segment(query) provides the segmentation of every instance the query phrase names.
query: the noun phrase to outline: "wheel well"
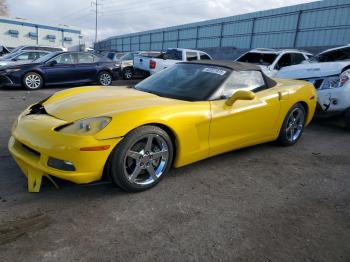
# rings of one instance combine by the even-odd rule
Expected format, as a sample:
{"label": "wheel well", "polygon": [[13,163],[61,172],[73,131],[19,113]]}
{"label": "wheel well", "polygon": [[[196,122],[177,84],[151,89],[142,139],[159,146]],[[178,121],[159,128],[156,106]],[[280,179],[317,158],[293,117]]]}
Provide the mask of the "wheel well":
{"label": "wheel well", "polygon": [[350,69],[350,65],[348,66],[347,66],[343,68],[341,73],[342,73],[347,70]]}
{"label": "wheel well", "polygon": [[149,126],[148,125],[156,126],[164,130],[169,136],[172,142],[174,151],[173,158],[173,162],[174,162],[177,155],[177,143],[175,133],[167,126],[163,124],[155,123],[150,123],[145,125]]}
{"label": "wheel well", "polygon": [[[309,108],[306,102],[300,101],[302,102],[299,102],[303,107],[305,111],[307,118],[309,113]],[[305,120],[306,122],[306,119]]]}
{"label": "wheel well", "polygon": [[123,67],[123,72],[127,69],[131,69],[129,70],[134,71],[133,67],[129,66],[128,66],[124,68]]}

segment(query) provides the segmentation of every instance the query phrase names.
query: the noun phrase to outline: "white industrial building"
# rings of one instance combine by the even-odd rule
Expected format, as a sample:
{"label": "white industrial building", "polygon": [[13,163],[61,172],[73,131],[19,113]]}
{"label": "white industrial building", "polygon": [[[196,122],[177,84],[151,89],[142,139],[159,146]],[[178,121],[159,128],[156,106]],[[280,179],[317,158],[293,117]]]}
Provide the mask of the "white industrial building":
{"label": "white industrial building", "polygon": [[11,19],[13,18],[0,17],[0,45],[4,46],[8,48],[12,48],[16,47],[20,45],[40,45],[58,47],[64,47],[69,50],[78,49],[81,44],[83,44],[82,41],[81,31],[77,29],[67,26],[57,26],[45,25],[32,22],[27,20],[21,19]]}

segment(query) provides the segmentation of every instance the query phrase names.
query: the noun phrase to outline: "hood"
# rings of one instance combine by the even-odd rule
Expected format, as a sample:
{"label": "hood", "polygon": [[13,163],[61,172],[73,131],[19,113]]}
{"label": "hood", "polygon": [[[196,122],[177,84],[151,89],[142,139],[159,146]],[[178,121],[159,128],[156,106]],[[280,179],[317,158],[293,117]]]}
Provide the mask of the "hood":
{"label": "hood", "polygon": [[[35,63],[28,61],[0,61],[0,65],[2,70],[5,69],[22,68],[30,67],[31,66],[40,65],[40,63]],[[1,65],[2,62],[10,62],[6,64],[5,65]]]}
{"label": "hood", "polygon": [[161,97],[148,93],[125,87],[108,87],[96,86],[94,87],[87,87],[75,88],[56,93],[46,101],[43,104],[47,113],[57,118],[68,122],[72,122],[78,120],[98,116],[108,116],[112,117],[122,112],[159,106],[166,105],[173,105],[181,103],[189,103],[189,102]]}
{"label": "hood", "polygon": [[301,79],[316,78],[329,76],[338,75],[342,73],[343,68],[350,65],[350,61],[345,61],[343,62],[333,62],[315,63],[299,64],[299,65],[284,67],[277,73],[276,77],[281,78]]}

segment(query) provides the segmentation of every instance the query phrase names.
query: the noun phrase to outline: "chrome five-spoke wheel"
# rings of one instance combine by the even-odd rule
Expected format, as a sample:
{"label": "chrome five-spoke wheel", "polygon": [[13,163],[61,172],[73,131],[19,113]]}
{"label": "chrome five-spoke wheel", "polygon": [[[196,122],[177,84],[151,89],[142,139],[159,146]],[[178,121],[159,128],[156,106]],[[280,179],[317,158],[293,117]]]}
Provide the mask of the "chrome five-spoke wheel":
{"label": "chrome five-spoke wheel", "polygon": [[133,131],[125,137],[113,152],[109,161],[109,173],[115,183],[125,190],[135,192],[147,189],[158,183],[169,169],[172,163],[173,153],[173,144],[167,132],[156,126],[142,126]]}
{"label": "chrome five-spoke wheel", "polygon": [[305,118],[304,113],[304,111],[300,108],[294,108],[289,117],[288,122],[286,129],[286,131],[287,139],[291,142],[298,140],[302,132],[304,125]]}
{"label": "chrome five-spoke wheel", "polygon": [[298,103],[299,104],[294,105],[289,111],[284,121],[279,137],[279,141],[282,145],[287,146],[295,144],[300,138],[303,132],[304,126],[305,125],[306,113],[305,109],[302,104]]}
{"label": "chrome five-spoke wheel", "polygon": [[124,168],[127,175],[128,180],[132,183],[139,185],[146,185],[151,184],[157,181],[164,172],[166,168],[169,157],[169,151],[168,146],[166,142],[161,136],[152,134],[148,134],[135,143],[127,152],[124,163]]}

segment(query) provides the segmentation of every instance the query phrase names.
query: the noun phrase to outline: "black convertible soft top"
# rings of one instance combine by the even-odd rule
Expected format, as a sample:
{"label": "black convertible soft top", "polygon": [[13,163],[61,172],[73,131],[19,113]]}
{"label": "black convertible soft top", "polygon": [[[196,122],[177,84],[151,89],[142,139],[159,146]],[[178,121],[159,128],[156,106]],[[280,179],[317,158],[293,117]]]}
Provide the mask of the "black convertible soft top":
{"label": "black convertible soft top", "polygon": [[260,67],[256,65],[247,63],[230,61],[231,60],[196,60],[198,61],[185,62],[181,62],[184,63],[197,64],[215,66],[225,67],[235,71],[260,71],[264,77],[265,79],[266,84],[268,88],[274,87],[277,83],[272,79],[264,74],[264,73]]}

